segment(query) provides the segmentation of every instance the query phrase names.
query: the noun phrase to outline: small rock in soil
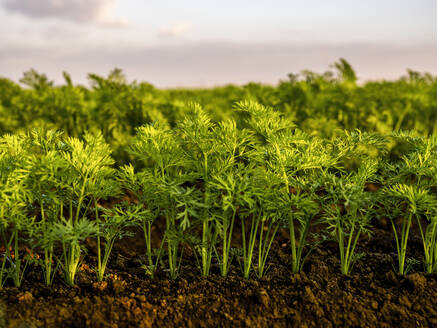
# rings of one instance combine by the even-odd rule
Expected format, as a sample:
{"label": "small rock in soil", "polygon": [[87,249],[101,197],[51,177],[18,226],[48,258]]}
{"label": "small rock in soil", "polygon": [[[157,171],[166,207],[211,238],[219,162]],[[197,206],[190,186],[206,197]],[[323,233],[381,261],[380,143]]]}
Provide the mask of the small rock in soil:
{"label": "small rock in soil", "polygon": [[33,301],[33,297],[32,293],[28,292],[26,292],[18,296],[18,301],[21,303],[31,303]]}
{"label": "small rock in soil", "polygon": [[318,303],[317,299],[313,293],[310,287],[308,286],[306,286],[305,289],[305,300],[309,302],[310,303],[316,304]]}
{"label": "small rock in soil", "polygon": [[261,305],[268,306],[270,298],[268,294],[265,289],[260,289],[258,293],[258,299]]}
{"label": "small rock in soil", "polygon": [[427,280],[426,279],[422,274],[418,273],[414,273],[407,276],[407,281],[414,289],[416,291],[419,293],[423,292],[425,289]]}
{"label": "small rock in soil", "polygon": [[112,287],[115,293],[118,294],[122,293],[126,288],[127,285],[126,281],[122,280],[114,280],[112,283]]}
{"label": "small rock in soil", "polygon": [[137,295],[136,299],[141,303],[145,303],[146,302],[146,298],[145,295]]}
{"label": "small rock in soil", "polygon": [[97,282],[93,283],[93,289],[102,292],[107,289],[108,283],[105,281],[101,281],[103,282]]}

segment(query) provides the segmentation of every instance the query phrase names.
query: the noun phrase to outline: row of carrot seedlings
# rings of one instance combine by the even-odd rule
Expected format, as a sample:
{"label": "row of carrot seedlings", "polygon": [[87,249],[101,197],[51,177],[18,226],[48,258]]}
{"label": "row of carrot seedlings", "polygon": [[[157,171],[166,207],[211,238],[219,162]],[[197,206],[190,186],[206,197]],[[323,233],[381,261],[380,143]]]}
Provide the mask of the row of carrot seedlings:
{"label": "row of carrot seedlings", "polygon": [[[391,219],[396,247],[398,274],[407,274],[412,262],[407,257],[407,247],[411,226],[417,223],[423,244],[423,258],[424,272],[437,272],[437,137],[417,137],[410,133],[395,133],[385,136],[357,131],[346,132],[331,141],[314,137],[295,129],[292,123],[277,112],[252,102],[241,102],[235,107],[241,115],[241,121],[211,122],[206,112],[196,105],[176,127],[171,128],[158,122],[141,127],[129,148],[133,164],[116,168],[109,147],[99,133],[88,133],[81,139],[66,137],[60,132],[37,130],[24,134],[4,135],[0,140],[0,230],[3,246],[0,273],[0,287],[10,279],[16,287],[20,287],[30,262],[41,266],[45,283],[51,285],[57,273],[61,271],[65,284],[74,285],[78,269],[85,256],[85,238],[97,238],[97,264],[95,270],[98,282],[105,279],[106,269],[114,243],[131,232],[130,227],[141,226],[146,243],[144,269],[152,278],[161,264],[166,263],[169,277],[175,279],[179,274],[185,246],[189,245],[194,252],[201,276],[209,276],[212,265],[218,265],[222,276],[227,276],[232,263],[238,263],[245,279],[253,273],[261,278],[269,269],[269,257],[278,229],[286,227],[289,231],[291,252],[291,272],[300,272],[305,260],[318,243],[308,242],[312,226],[323,223],[325,236],[338,241],[341,274],[349,274],[361,254],[357,250],[357,243],[363,236],[372,234],[371,221],[382,217]],[[165,230],[158,249],[152,247],[152,227],[158,218],[165,220]],[[110,207],[103,206],[105,200],[120,198],[127,193],[131,196],[129,201],[117,202]],[[237,249],[233,240],[236,225],[241,229],[242,242]],[[22,246],[29,247],[37,257],[22,256]],[[370,192],[368,185],[381,186]]]}

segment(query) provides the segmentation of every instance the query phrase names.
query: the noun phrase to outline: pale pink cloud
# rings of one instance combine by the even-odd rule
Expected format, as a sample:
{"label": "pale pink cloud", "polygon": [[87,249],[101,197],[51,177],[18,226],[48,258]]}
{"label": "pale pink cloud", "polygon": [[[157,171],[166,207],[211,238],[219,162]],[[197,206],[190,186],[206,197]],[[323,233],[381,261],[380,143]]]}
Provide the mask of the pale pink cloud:
{"label": "pale pink cloud", "polygon": [[119,27],[126,26],[128,22],[125,18],[115,16],[114,11],[116,0],[5,0],[4,4],[4,8],[12,12],[17,12],[32,18],[57,18],[82,23],[93,23],[101,25],[105,25]]}
{"label": "pale pink cloud", "polygon": [[184,36],[190,32],[192,28],[192,24],[188,23],[179,23],[168,27],[164,27],[159,30],[158,36],[164,38],[175,38]]}

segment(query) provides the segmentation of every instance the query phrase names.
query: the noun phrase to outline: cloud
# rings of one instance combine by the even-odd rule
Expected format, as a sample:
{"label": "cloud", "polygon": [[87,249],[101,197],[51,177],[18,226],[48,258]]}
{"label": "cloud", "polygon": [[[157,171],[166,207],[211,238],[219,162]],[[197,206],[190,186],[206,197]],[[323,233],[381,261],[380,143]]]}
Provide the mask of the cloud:
{"label": "cloud", "polygon": [[80,23],[94,23],[100,25],[104,25],[118,27],[125,26],[128,21],[124,18],[115,17],[113,13],[116,0],[5,0],[3,4],[4,8],[12,12],[17,12],[32,18],[58,18],[72,21]]}
{"label": "cloud", "polygon": [[186,23],[182,23],[184,24],[176,24],[172,26],[168,27],[161,28],[158,34],[159,37],[164,38],[174,38],[181,37],[187,34],[192,28],[192,24]]}

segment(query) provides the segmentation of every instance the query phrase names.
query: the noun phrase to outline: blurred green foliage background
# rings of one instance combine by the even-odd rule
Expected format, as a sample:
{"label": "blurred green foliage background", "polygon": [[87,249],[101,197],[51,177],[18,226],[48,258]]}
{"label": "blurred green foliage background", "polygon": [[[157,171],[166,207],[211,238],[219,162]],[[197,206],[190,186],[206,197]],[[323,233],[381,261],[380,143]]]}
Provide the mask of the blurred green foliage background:
{"label": "blurred green foliage background", "polygon": [[130,159],[125,149],[138,126],[157,121],[172,127],[186,115],[191,102],[199,103],[215,122],[230,118],[242,123],[234,103],[243,100],[252,100],[275,109],[294,122],[295,126],[309,134],[331,139],[345,130],[357,129],[385,134],[394,131],[409,130],[418,135],[427,136],[437,132],[437,78],[429,74],[408,70],[406,75],[394,81],[373,81],[358,84],[356,74],[347,60],[341,59],[330,70],[320,74],[310,71],[304,71],[299,74],[289,74],[288,79],[280,81],[276,86],[251,83],[241,86],[229,85],[206,89],[158,89],[149,83],[128,81],[120,69],[113,69],[107,77],[89,74],[90,87],[75,85],[68,73],[64,72],[65,83],[57,86],[44,75],[32,69],[25,72],[19,85],[7,78],[0,78],[0,134],[27,131],[32,128],[55,129],[60,130],[73,137],[81,137],[86,131],[93,132],[101,131],[105,139],[114,150],[113,154],[118,164],[127,163]]}

